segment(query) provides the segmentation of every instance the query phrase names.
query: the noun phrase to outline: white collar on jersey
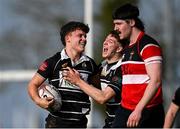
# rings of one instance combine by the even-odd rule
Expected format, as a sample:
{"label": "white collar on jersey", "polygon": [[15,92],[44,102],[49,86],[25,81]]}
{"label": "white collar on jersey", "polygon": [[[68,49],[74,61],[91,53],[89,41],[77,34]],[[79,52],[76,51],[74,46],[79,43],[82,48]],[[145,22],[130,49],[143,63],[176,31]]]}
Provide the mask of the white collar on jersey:
{"label": "white collar on jersey", "polygon": [[[121,59],[118,59],[120,60],[107,71],[114,70],[120,66],[122,61],[122,57]],[[106,60],[105,59],[102,63],[102,67],[107,67],[108,64]]]}
{"label": "white collar on jersey", "polygon": [[[90,59],[88,58],[89,57],[84,54],[82,54],[79,60],[75,63],[71,60],[72,65],[74,66],[81,63],[85,61],[90,61]],[[61,60],[70,58],[66,53],[64,48],[61,52]]]}

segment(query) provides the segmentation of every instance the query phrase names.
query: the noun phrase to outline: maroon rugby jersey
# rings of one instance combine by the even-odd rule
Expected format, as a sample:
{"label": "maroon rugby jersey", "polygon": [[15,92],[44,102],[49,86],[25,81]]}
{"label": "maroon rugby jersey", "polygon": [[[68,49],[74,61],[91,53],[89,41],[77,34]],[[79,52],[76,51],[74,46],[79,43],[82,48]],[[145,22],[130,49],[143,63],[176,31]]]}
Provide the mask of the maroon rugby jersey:
{"label": "maroon rugby jersey", "polygon": [[[141,99],[150,80],[149,75],[148,77],[147,72],[145,66],[152,63],[162,63],[162,54],[161,49],[159,45],[154,39],[147,35],[142,32],[141,32],[138,37],[136,43],[124,49],[124,53],[122,63],[122,72],[123,76],[122,87],[122,99],[121,103],[123,107],[132,110],[134,110],[136,106]],[[159,104],[162,103],[162,86],[160,86],[156,94],[150,102],[148,103],[147,107],[151,107]]]}

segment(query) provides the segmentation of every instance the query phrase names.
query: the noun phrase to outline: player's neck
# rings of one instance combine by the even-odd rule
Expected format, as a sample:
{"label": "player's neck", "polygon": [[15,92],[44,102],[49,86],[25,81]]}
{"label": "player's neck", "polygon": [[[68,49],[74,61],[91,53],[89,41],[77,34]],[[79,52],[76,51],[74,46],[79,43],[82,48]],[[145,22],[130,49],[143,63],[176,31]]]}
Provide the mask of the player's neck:
{"label": "player's neck", "polygon": [[65,49],[65,50],[67,54],[74,63],[78,61],[80,59],[81,53],[76,52],[76,51],[66,48]]}
{"label": "player's neck", "polygon": [[113,62],[117,62],[123,57],[121,56],[117,55],[119,56],[114,56],[111,58],[107,58],[106,60],[108,64],[115,63]]}
{"label": "player's neck", "polygon": [[137,40],[139,35],[141,32],[139,29],[135,28],[133,28],[130,38],[130,42],[129,46],[134,44],[134,42],[135,44]]}

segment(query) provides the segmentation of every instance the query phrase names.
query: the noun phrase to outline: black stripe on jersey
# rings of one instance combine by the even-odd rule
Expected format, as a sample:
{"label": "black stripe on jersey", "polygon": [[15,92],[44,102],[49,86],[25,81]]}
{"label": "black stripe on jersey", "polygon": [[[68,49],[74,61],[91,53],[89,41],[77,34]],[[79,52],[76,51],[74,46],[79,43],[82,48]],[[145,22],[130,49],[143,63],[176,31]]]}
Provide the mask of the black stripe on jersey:
{"label": "black stripe on jersey", "polygon": [[112,89],[116,88],[114,89],[116,89],[115,92],[116,90],[120,91],[120,88],[115,85],[109,83],[108,86],[113,87]]}
{"label": "black stripe on jersey", "polygon": [[60,87],[56,89],[64,91],[74,92],[85,93],[80,89],[71,88],[65,87]]}
{"label": "black stripe on jersey", "polygon": [[76,70],[80,73],[83,73],[92,74],[92,72],[84,70]]}
{"label": "black stripe on jersey", "polygon": [[86,94],[82,92],[75,92],[79,90],[71,90],[67,89],[69,90],[63,90],[65,89],[61,90],[62,89],[59,90],[62,97],[62,100],[69,100],[73,101],[86,102],[91,102],[89,100],[89,96]]}
{"label": "black stripe on jersey", "polygon": [[79,120],[83,117],[85,116],[83,115],[89,114],[90,108],[90,103],[83,104],[81,103],[76,103],[66,102],[62,101],[62,106],[60,111],[59,112],[51,113],[56,116],[60,116],[62,119],[71,120]]}
{"label": "black stripe on jersey", "polygon": [[83,117],[84,119],[84,114],[75,113],[65,112],[64,110],[64,113],[62,112],[57,113],[59,114],[55,113],[57,114],[51,113],[51,114],[56,117],[59,117],[61,119],[71,121],[80,121]]}
{"label": "black stripe on jersey", "polygon": [[[88,103],[79,103],[75,102],[77,103],[73,102],[69,102],[61,101],[63,102],[62,105],[61,109],[63,110],[59,111],[60,112],[64,112],[68,113],[68,112],[72,114],[86,114],[87,112],[88,110],[89,112],[90,106],[90,102]],[[87,109],[87,111],[83,111],[83,109]],[[80,107],[82,108],[79,108]]]}
{"label": "black stripe on jersey", "polygon": [[108,85],[110,81],[109,81],[105,79],[103,79],[103,77],[100,79],[101,83],[106,83],[104,84]]}

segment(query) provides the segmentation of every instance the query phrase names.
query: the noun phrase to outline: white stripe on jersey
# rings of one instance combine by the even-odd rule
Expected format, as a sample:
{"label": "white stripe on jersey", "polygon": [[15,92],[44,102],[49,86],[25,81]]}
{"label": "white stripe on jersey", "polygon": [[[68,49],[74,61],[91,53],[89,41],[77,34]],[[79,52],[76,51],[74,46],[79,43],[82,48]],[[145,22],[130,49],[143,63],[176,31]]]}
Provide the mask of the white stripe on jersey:
{"label": "white stripe on jersey", "polygon": [[84,70],[77,70],[80,74],[83,73],[92,74],[92,72]]}
{"label": "white stripe on jersey", "polygon": [[62,80],[60,79],[53,79],[51,80],[52,82]]}
{"label": "white stripe on jersey", "polygon": [[82,93],[84,92],[78,90],[72,89],[74,90],[68,89],[64,89],[58,88],[58,90],[65,91],[76,92]]}
{"label": "white stripe on jersey", "polygon": [[122,103],[105,103],[108,105],[113,105],[118,106]]}
{"label": "white stripe on jersey", "polygon": [[121,65],[128,64],[146,64],[144,62],[140,61],[125,61],[121,63]]}
{"label": "white stripe on jersey", "polygon": [[153,61],[149,62],[145,64],[146,66],[150,64],[161,64],[163,62],[161,61]]}
{"label": "white stripe on jersey", "polygon": [[111,82],[105,79],[100,79],[101,83],[109,84],[107,83]]}
{"label": "white stripe on jersey", "polygon": [[76,103],[89,104],[91,103],[79,101],[67,100],[62,100],[62,102],[67,102]]}
{"label": "white stripe on jersey", "polygon": [[110,117],[115,117],[115,115],[110,115],[106,110],[107,115]]}
{"label": "white stripe on jersey", "polygon": [[150,57],[144,60],[146,65],[147,63],[150,64],[150,63],[155,61],[156,62],[162,62],[162,57],[160,56],[152,56],[154,57]]}
{"label": "white stripe on jersey", "polygon": [[144,74],[145,75],[132,74],[134,75],[123,75],[122,83],[125,84],[145,84],[149,83],[150,79],[148,75]]}
{"label": "white stripe on jersey", "polygon": [[63,113],[67,113],[70,114],[68,113],[75,114],[85,114],[81,112],[76,112],[64,111],[59,111],[59,112]]}

